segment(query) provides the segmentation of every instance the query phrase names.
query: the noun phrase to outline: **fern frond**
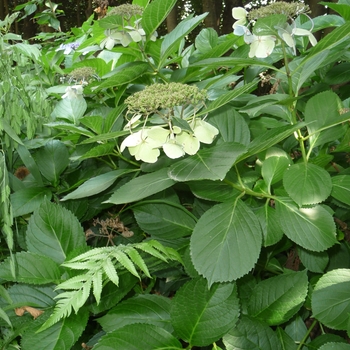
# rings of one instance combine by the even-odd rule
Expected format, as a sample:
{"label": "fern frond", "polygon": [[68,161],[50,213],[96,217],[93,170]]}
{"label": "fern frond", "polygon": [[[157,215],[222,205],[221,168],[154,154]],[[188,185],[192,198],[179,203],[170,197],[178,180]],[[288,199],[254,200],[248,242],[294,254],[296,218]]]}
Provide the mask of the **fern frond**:
{"label": "fern frond", "polygon": [[105,260],[103,265],[102,266],[103,269],[105,273],[109,279],[111,281],[117,286],[119,286],[119,278],[117,273],[115,267],[110,258],[109,258]]}
{"label": "fern frond", "polygon": [[103,280],[103,274],[101,270],[98,270],[94,275],[92,279],[93,293],[94,296],[96,300],[96,303],[99,304],[101,299],[102,290]]}
{"label": "fern frond", "polygon": [[125,247],[127,248],[125,251],[129,256],[135,265],[137,265],[140,269],[147,277],[151,278],[148,268],[145,262],[141,256],[135,248],[131,247]]}
{"label": "fern frond", "polygon": [[117,250],[113,253],[113,257],[127,270],[136,277],[139,278],[141,278],[140,277],[136,269],[134,264],[130,259],[124,252],[120,250],[118,252]]}

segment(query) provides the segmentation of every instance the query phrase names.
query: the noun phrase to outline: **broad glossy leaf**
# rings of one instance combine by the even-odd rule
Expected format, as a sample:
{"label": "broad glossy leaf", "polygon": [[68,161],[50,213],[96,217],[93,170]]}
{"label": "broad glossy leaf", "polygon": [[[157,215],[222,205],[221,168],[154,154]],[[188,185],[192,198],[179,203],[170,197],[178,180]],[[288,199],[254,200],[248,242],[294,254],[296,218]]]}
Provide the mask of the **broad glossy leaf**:
{"label": "broad glossy leaf", "polygon": [[59,205],[46,201],[45,200],[34,212],[30,218],[27,229],[26,238],[28,251],[48,256],[57,263],[63,263],[69,253],[77,248],[86,246],[85,234],[78,220],[71,212]]}
{"label": "broad glossy leaf", "polygon": [[350,175],[339,175],[332,177],[332,181],[333,185],[331,196],[340,201],[349,205],[350,205]]}
{"label": "broad glossy leaf", "polygon": [[47,180],[51,182],[55,186],[58,184],[61,173],[65,170],[69,163],[69,153],[67,148],[65,144],[58,140],[50,140],[45,146],[38,150],[36,154],[36,162],[38,166],[40,171]]}
{"label": "broad glossy leaf", "polygon": [[78,314],[73,314],[57,323],[48,329],[38,333],[36,332],[40,326],[44,318],[48,318],[45,314],[49,315],[48,310],[41,316],[33,322],[33,326],[29,329],[22,335],[21,348],[23,350],[30,350],[37,349],[40,345],[40,349],[51,350],[71,350],[82,334],[86,326],[88,319],[88,312],[82,308]]}
{"label": "broad glossy leaf", "polygon": [[196,222],[194,217],[183,207],[170,203],[147,202],[143,203],[142,202],[133,207],[135,218],[141,229],[154,238],[158,238],[167,240],[171,240],[187,236],[191,234]]}
{"label": "broad glossy leaf", "polygon": [[215,282],[220,282],[231,281],[239,278],[248,273],[254,266],[259,256],[262,240],[261,228],[258,220],[250,208],[240,200],[233,202],[227,202],[216,205],[204,213],[198,221],[192,234],[190,243],[192,260],[197,271],[207,279],[210,286]]}
{"label": "broad glossy leaf", "polygon": [[38,208],[45,199],[51,199],[51,192],[49,188],[42,188],[35,187],[31,188],[25,188],[17,191],[10,195],[11,203],[13,211],[13,216],[16,217],[25,215],[31,213]]}
{"label": "broad glossy leaf", "polygon": [[101,144],[100,144],[92,148],[88,151],[82,155],[78,157],[72,157],[72,160],[82,160],[92,158],[97,158],[109,155],[113,155],[113,154],[115,147],[115,142],[109,142]]}
{"label": "broad glossy leaf", "polygon": [[78,134],[90,137],[94,136],[94,133],[93,133],[87,129],[80,126],[77,126],[70,123],[64,122],[53,122],[45,124],[46,126],[60,130],[63,130],[68,131],[75,134]]}
{"label": "broad glossy leaf", "polygon": [[325,78],[325,82],[329,84],[340,84],[348,82],[349,78],[348,79],[350,72],[350,63],[348,62],[344,62],[337,65],[336,65],[328,71]]}
{"label": "broad glossy leaf", "polygon": [[91,178],[85,182],[75,190],[67,195],[60,200],[64,201],[70,199],[76,199],[88,197],[96,194],[100,193],[112,185],[119,177],[133,171],[131,170],[120,169],[120,170],[111,171],[107,173],[99,175],[95,177]]}
{"label": "broad glossy leaf", "polygon": [[256,285],[249,299],[248,310],[249,315],[262,321],[271,326],[274,325],[278,325],[286,322],[299,311],[305,300],[308,292],[308,278],[307,278],[306,270],[301,272],[290,272],[264,280]]}
{"label": "broad glossy leaf", "polygon": [[322,5],[325,5],[338,13],[346,20],[349,21],[350,19],[350,9],[349,4],[347,1],[341,2],[343,1],[339,1],[339,3],[325,2],[321,2]]}
{"label": "broad glossy leaf", "polygon": [[169,332],[173,332],[173,328],[170,322],[170,309],[171,301],[170,299],[156,294],[144,295],[140,294],[135,297],[126,300],[120,303],[109,311],[107,314],[97,320],[105,332],[110,332],[128,325],[136,323],[143,323],[152,324],[160,327]]}
{"label": "broad glossy leaf", "polygon": [[229,105],[227,105],[216,110],[210,118],[210,122],[219,130],[219,134],[224,142],[236,142],[247,146],[250,141],[250,131],[247,123],[243,117]]}
{"label": "broad glossy leaf", "polygon": [[187,283],[178,290],[172,301],[171,316],[171,321],[177,335],[192,346],[206,346],[218,340],[234,326],[238,319],[240,311],[239,302],[237,295],[237,288],[234,283],[218,284],[213,284],[209,290],[206,279],[200,278],[196,278]]}
{"label": "broad glossy leaf", "polygon": [[256,350],[260,349],[267,350],[283,350],[277,336],[269,326],[265,323],[256,319],[251,318],[247,316],[242,316],[236,327],[231,330],[223,337],[223,341],[226,347],[226,350],[235,350],[239,349],[250,350]]}
{"label": "broad glossy leaf", "polygon": [[145,62],[130,62],[120,66],[112,72],[113,75],[105,80],[99,85],[98,89],[110,88],[118,86],[129,83],[143,75],[149,68],[149,65]]}
{"label": "broad glossy leaf", "polygon": [[331,247],[337,242],[336,237],[336,227],[332,216],[326,209],[321,206],[317,206],[310,208],[299,208],[290,200],[286,198],[279,198],[276,201],[276,209],[280,224],[285,234],[293,241],[304,248],[309,250],[318,252],[323,251]]}
{"label": "broad glossy leaf", "polygon": [[282,157],[276,156],[271,156],[264,160],[261,171],[264,179],[268,187],[273,184],[283,179],[283,174],[284,174],[290,163],[289,159],[287,157],[281,156]]}
{"label": "broad glossy leaf", "polygon": [[[61,275],[58,264],[48,257],[47,256],[29,252],[20,252],[13,255],[0,264],[0,278],[6,281],[19,282],[31,284],[47,284],[57,282],[60,278]],[[15,270],[16,276],[13,276],[12,271],[12,264],[15,263]]]}
{"label": "broad glossy leaf", "polygon": [[138,178],[133,179],[124,185],[117,189],[107,202],[108,203],[121,204],[133,202],[150,196],[172,186],[176,182],[168,177],[168,169],[162,169],[155,172],[137,177]]}
{"label": "broad glossy leaf", "polygon": [[162,328],[151,324],[139,323],[137,324],[130,324],[108,333],[100,339],[94,347],[94,350],[141,350],[172,350],[183,349],[181,343],[171,334]]}
{"label": "broad glossy leaf", "polygon": [[53,111],[51,115],[53,119],[63,119],[68,120],[77,126],[79,120],[84,114],[87,108],[87,103],[83,97],[78,98],[65,98],[58,102]]}
{"label": "broad glossy leaf", "polygon": [[350,285],[350,269],[336,269],[327,273],[320,278],[315,287],[312,296],[312,306],[313,316],[322,323],[328,327],[338,330],[349,330],[350,297],[349,293]]}
{"label": "broad glossy leaf", "polygon": [[165,36],[161,46],[161,54],[159,68],[161,68],[168,58],[173,52],[178,50],[181,40],[196,27],[198,26],[207,15],[209,13],[205,13],[194,17],[191,15],[187,17],[183,20],[169,33]]}
{"label": "broad glossy leaf", "polygon": [[176,0],[154,0],[149,4],[144,11],[142,16],[141,25],[147,35],[153,34],[156,30],[166,18],[169,13],[176,3]]}
{"label": "broad glossy leaf", "polygon": [[298,345],[294,342],[294,341],[281,327],[277,327],[276,331],[275,332],[278,337],[281,344],[283,350],[297,350]]}
{"label": "broad glossy leaf", "polygon": [[309,163],[303,163],[305,162],[291,165],[284,173],[283,182],[285,189],[291,198],[300,206],[317,204],[326,200],[331,193],[332,189],[332,182],[329,173],[324,169],[316,165]]}
{"label": "broad glossy leaf", "polygon": [[203,28],[195,39],[195,45],[198,50],[202,53],[208,52],[208,51],[216,46],[218,41],[218,35],[217,31],[212,28]]}
{"label": "broad glossy leaf", "polygon": [[237,143],[227,142],[206,149],[200,150],[197,154],[177,162],[170,167],[169,173],[169,177],[177,181],[188,181],[209,179],[212,180],[223,180],[226,174],[236,162],[237,158],[246,152],[246,146]]}
{"label": "broad glossy leaf", "polygon": [[[306,335],[308,330],[305,324],[305,322],[301,317],[301,316],[297,314],[293,319],[288,322],[284,329],[287,334],[290,338],[292,338],[295,343],[300,343],[302,339],[304,339],[305,335],[305,333]],[[306,343],[308,340],[307,338]]]}
{"label": "broad glossy leaf", "polygon": [[326,251],[320,252],[315,252],[309,251],[301,247],[298,247],[298,254],[301,261],[304,266],[310,271],[316,273],[323,273],[329,262],[329,257],[327,252]]}

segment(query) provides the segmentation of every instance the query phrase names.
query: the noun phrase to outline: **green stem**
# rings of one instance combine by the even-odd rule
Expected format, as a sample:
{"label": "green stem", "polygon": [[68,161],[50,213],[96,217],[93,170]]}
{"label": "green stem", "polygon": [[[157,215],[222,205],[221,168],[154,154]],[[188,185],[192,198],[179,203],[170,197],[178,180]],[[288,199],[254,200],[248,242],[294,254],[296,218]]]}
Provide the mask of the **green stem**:
{"label": "green stem", "polygon": [[306,342],[312,330],[315,326],[317,324],[317,320],[315,319],[311,325],[303,338],[300,343],[297,349],[297,350],[301,350],[304,345],[305,343],[306,345]]}

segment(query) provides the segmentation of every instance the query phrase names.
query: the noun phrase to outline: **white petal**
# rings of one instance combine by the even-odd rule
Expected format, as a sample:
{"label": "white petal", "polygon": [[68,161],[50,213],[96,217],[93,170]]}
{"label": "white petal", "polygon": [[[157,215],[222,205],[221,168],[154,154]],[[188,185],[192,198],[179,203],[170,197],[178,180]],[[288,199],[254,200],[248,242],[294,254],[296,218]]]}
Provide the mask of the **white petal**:
{"label": "white petal", "polygon": [[312,46],[315,46],[317,43],[317,39],[315,37],[311,32],[308,37],[309,37],[310,42]]}
{"label": "white petal", "polygon": [[143,39],[142,38],[141,34],[137,31],[132,31],[128,32],[128,33],[134,42],[139,42]]}
{"label": "white petal", "polygon": [[275,46],[275,42],[273,37],[271,36],[259,36],[257,40],[252,43],[250,48],[249,57],[265,58],[269,56],[272,52]]}
{"label": "white petal", "polygon": [[143,130],[141,130],[139,131],[131,134],[124,139],[122,143],[120,148],[121,152],[127,147],[133,147],[138,145],[142,143],[143,139],[142,138],[142,134]]}
{"label": "white petal", "polygon": [[154,148],[162,146],[167,140],[169,136],[170,132],[170,131],[159,126],[156,126],[149,129],[147,129],[147,133],[148,139],[147,137],[147,142],[151,144]]}
{"label": "white petal", "polygon": [[247,11],[242,7],[234,7],[232,10],[232,17],[237,20],[244,19],[246,19],[247,15]]}
{"label": "white petal", "polygon": [[135,156],[136,161],[137,160],[141,160],[147,163],[155,163],[159,157],[160,153],[159,149],[155,149],[150,146],[145,142],[144,142],[136,147],[133,147],[129,148],[130,154]]}
{"label": "white petal", "polygon": [[184,154],[185,156],[185,152],[181,146],[174,141],[171,140],[163,145],[163,148],[164,152],[169,158],[174,159],[182,157]]}
{"label": "white petal", "polygon": [[304,29],[298,28],[294,28],[292,32],[294,35],[301,36],[308,36],[310,35],[310,31]]}
{"label": "white petal", "polygon": [[195,136],[183,131],[182,133],[176,136],[176,142],[180,144],[185,152],[190,155],[193,155],[197,153],[200,147],[200,143],[198,139]]}
{"label": "white petal", "polygon": [[295,47],[295,43],[293,37],[287,32],[286,32],[282,34],[282,37],[283,39],[289,47],[293,48]]}
{"label": "white petal", "polygon": [[217,128],[216,128],[212,125],[202,120],[198,120],[194,129],[194,134],[199,141],[203,143],[210,144],[213,142],[214,138],[219,132]]}

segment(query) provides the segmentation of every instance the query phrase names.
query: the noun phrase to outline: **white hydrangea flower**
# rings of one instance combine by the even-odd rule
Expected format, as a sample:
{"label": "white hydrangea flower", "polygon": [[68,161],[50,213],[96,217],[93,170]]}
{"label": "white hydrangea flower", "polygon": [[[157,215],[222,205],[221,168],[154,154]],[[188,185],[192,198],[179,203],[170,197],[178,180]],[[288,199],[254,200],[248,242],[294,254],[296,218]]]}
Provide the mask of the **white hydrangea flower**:
{"label": "white hydrangea flower", "polygon": [[244,25],[247,21],[247,12],[244,8],[240,7],[236,7],[232,9],[232,17],[237,21],[232,25],[233,29],[240,25]]}
{"label": "white hydrangea flower", "polygon": [[185,131],[183,131],[175,137],[178,144],[180,144],[186,154],[193,155],[197,153],[200,147],[200,143],[198,139],[196,138],[194,134],[191,134]]}
{"label": "white hydrangea flower", "polygon": [[83,86],[81,85],[74,85],[72,86],[68,86],[65,91],[65,93],[66,94],[62,95],[62,99],[68,98],[69,99],[74,99],[83,98]]}
{"label": "white hydrangea flower", "polygon": [[175,139],[171,139],[163,145],[163,150],[166,155],[170,158],[172,159],[176,159],[181,157],[185,155],[185,152],[182,146],[177,142],[179,140]]}
{"label": "white hydrangea flower", "polygon": [[217,136],[219,132],[218,129],[209,123],[202,120],[198,118],[198,119],[195,120],[195,127],[193,128],[194,134],[199,141],[200,142],[207,144],[211,144],[216,136]]}

